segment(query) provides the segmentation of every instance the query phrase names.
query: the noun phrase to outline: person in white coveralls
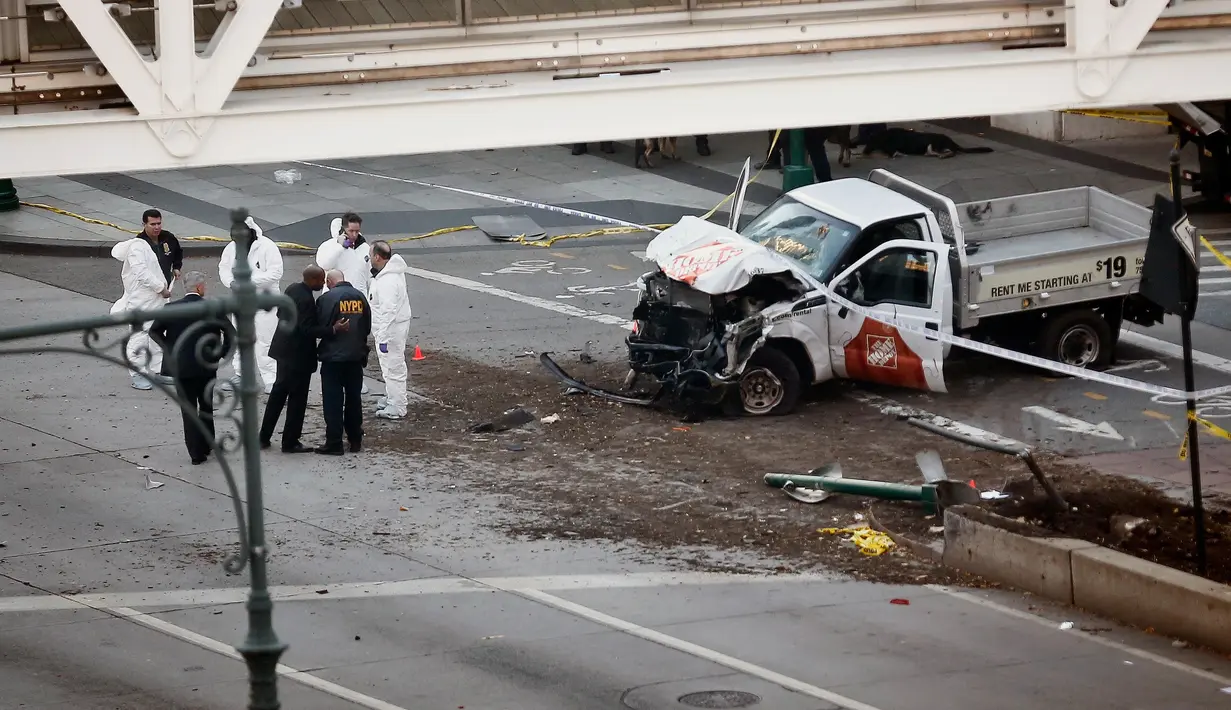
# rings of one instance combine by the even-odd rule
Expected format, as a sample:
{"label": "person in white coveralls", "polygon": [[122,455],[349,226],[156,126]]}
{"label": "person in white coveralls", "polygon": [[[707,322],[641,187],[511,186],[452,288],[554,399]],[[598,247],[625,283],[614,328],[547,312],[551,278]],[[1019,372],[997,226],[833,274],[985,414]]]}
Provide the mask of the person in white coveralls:
{"label": "person in white coveralls", "polygon": [[406,351],[408,332],[412,314],[406,279],[407,266],[402,256],[395,254],[387,241],[376,241],[371,246],[371,259],[374,276],[370,283],[368,298],[372,311],[372,335],[377,347],[378,360],[386,388],[384,403],[375,413],[378,418],[397,420],[407,415],[407,373]]}
{"label": "person in white coveralls", "polygon": [[[171,294],[153,242],[143,233],[112,247],[111,256],[123,263],[121,275],[124,291],[120,299],[113,304],[109,313],[114,314],[130,310],[147,310],[160,308],[166,304]],[[141,373],[132,372],[132,387],[139,390],[152,390],[151,378],[159,378],[163,356],[161,349],[149,335],[152,321],[142,323],[142,330],[130,337],[125,353],[130,363],[139,364],[143,358],[141,351],[148,348],[150,356],[149,363],[141,367]]]}
{"label": "person in white coveralls", "polygon": [[[252,280],[258,292],[277,294],[281,293],[280,281],[284,270],[283,258],[277,244],[266,236],[250,215],[245,222],[255,236],[248,253],[248,261],[252,271]],[[265,393],[269,393],[276,379],[276,361],[267,354],[279,321],[275,309],[257,311],[255,318],[256,341],[255,346],[255,359]],[[219,278],[223,286],[229,289],[234,281],[233,273],[236,262],[237,245],[233,240],[225,247],[219,263]],[[235,375],[232,379],[232,384],[238,384],[240,372],[240,354],[237,347],[233,357]]]}
{"label": "person in white coveralls", "polygon": [[[340,218],[335,218],[331,221],[329,238],[318,247],[316,258],[316,264],[327,271],[336,269],[342,272],[346,281],[363,294],[368,294],[371,275],[371,248],[361,232],[362,218],[354,212],[347,212]],[[369,388],[365,380],[361,390],[361,394],[368,394]]]}

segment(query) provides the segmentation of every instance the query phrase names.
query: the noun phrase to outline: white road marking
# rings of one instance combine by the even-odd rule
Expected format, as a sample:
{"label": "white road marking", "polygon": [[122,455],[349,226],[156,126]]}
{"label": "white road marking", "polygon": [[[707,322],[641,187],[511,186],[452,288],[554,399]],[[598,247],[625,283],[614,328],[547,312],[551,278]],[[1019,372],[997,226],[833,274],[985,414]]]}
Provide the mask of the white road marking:
{"label": "white road marking", "polygon": [[[1121,334],[1120,341],[1148,350],[1157,354],[1179,359],[1183,359],[1183,351],[1181,346],[1140,333],[1125,329]],[[1193,355],[1193,360],[1195,364],[1227,374],[1231,374],[1231,360],[1214,355],[1194,350]]]}
{"label": "white road marking", "polygon": [[[234,648],[224,643],[162,620],[128,608],[119,607],[108,610],[113,614],[171,637],[234,660],[244,661],[242,657]],[[389,703],[374,697],[366,695],[283,664],[278,664],[275,671],[278,675],[369,710],[407,710],[407,708]]]}
{"label": "white road marking", "polygon": [[828,702],[850,710],[878,710],[878,708],[760,666],[684,640],[609,615],[541,591],[533,590],[509,590],[536,601],[587,620],[627,634],[731,669],[744,674],[764,680],[800,694]]}
{"label": "white road marking", "polygon": [[[1223,685],[1231,684],[1231,678],[1186,664],[1163,656],[1094,634],[1080,633],[1074,635],[1089,641],[1168,668]],[[1014,618],[1038,624],[1052,630],[1056,630],[1056,621],[1022,611],[966,592],[956,590],[940,585],[924,585],[929,589],[960,599],[984,608],[996,611]]]}
{"label": "white road marking", "polygon": [[1199,292],[1199,296],[1204,297],[1218,297],[1231,295],[1231,290],[1225,290],[1223,291],[1203,292]]}
{"label": "white road marking", "polygon": [[1063,414],[1041,406],[1028,406],[1021,408],[1023,412],[1031,413],[1055,423],[1058,430],[1115,440],[1123,441],[1123,437],[1112,425],[1105,421],[1098,424],[1093,424],[1080,419]]}
{"label": "white road marking", "polygon": [[536,307],[563,315],[580,318],[608,325],[613,325],[628,329],[632,327],[630,319],[581,308],[551,300],[521,294],[467,279],[414,267],[408,267],[406,272],[418,277]]}
{"label": "white road marking", "polygon": [[1231,278],[1199,278],[1199,285],[1223,284],[1227,284],[1231,283]]}
{"label": "white road marking", "polygon": [[1168,367],[1160,361],[1155,359],[1140,360],[1122,361],[1122,364],[1106,368],[1105,372],[1119,372],[1137,369],[1140,369],[1147,373],[1160,372],[1168,371]]}
{"label": "white road marking", "polygon": [[917,418],[967,437],[1018,449],[1029,448],[1026,444],[1011,438],[923,410],[901,404],[893,400],[877,395],[860,392],[849,393],[850,398],[876,408],[885,414],[893,416],[902,415]]}
{"label": "white road marking", "polygon": [[[395,581],[283,586],[270,587],[269,592],[275,602],[307,601],[409,596],[474,592],[490,592],[496,589],[567,590],[636,588],[653,588],[684,585],[697,586],[822,581],[826,578],[816,575],[782,576],[705,573],[638,573],[611,575],[559,575],[555,576],[468,578],[448,576]],[[0,612],[31,612],[80,609],[82,605],[101,610],[125,607],[174,607],[215,606],[245,603],[248,588],[151,591],[71,595],[31,595],[0,598]]]}

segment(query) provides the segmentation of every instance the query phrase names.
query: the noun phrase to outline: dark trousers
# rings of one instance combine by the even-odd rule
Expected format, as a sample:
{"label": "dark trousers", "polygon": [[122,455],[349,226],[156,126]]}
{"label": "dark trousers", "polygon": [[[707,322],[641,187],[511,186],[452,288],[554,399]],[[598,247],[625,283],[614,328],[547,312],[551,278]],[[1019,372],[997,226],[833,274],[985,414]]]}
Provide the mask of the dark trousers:
{"label": "dark trousers", "polygon": [[341,447],[344,430],[349,443],[356,444],[362,441],[362,425],[361,390],[363,383],[363,365],[359,362],[323,362],[321,366],[322,400],[324,417],[326,425],[326,447]]}
{"label": "dark trousers", "polygon": [[[206,394],[206,388],[213,376],[205,377],[196,377],[179,379],[179,394],[188,410],[182,413],[184,428],[185,444],[191,459],[195,461],[204,460],[212,449],[214,434],[213,407],[212,399]],[[193,421],[189,412],[196,414],[208,432],[208,436],[202,434]]]}
{"label": "dark trousers", "polygon": [[300,443],[313,371],[293,368],[291,362],[281,361],[277,363],[277,376],[269,395],[260,430],[260,438],[262,442],[271,441],[275,426],[285,406],[286,418],[282,434],[281,447],[286,450]]}
{"label": "dark trousers", "polygon": [[[825,145],[828,134],[831,129],[827,128],[803,128],[804,147],[809,159],[812,164],[816,181],[821,182],[832,180],[832,173]],[[778,164],[784,166],[788,164],[790,158],[789,135],[788,131],[782,130],[778,141],[768,159],[770,165]],[[771,130],[768,134],[771,143],[775,132]]]}
{"label": "dark trousers", "polygon": [[817,182],[824,182],[832,180],[832,174],[825,146],[827,137],[832,129],[828,128],[804,128],[803,134],[805,149],[812,164],[815,178]]}

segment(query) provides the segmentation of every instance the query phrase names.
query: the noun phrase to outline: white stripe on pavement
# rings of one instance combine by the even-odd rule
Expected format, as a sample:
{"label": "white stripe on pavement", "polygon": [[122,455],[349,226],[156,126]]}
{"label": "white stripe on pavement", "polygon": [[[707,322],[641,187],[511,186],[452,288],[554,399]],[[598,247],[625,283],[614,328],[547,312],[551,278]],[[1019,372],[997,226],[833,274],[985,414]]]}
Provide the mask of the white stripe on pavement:
{"label": "white stripe on pavement", "polygon": [[[1125,330],[1121,332],[1120,341],[1145,349],[1158,354],[1183,360],[1183,351],[1181,346],[1140,333],[1129,330]],[[1194,350],[1193,355],[1193,362],[1198,365],[1231,375],[1231,360],[1214,355]]]}
{"label": "white stripe on pavement", "polygon": [[608,615],[596,610],[540,591],[528,590],[519,594],[524,597],[606,627],[611,628],[637,638],[654,643],[774,684],[799,694],[822,700],[848,710],[878,710],[878,708],[774,671],[769,669],[634,623]]}
{"label": "white stripe on pavement", "polygon": [[632,327],[630,319],[580,308],[559,302],[517,293],[475,281],[442,273],[429,271],[415,267],[408,267],[407,272],[418,277],[536,307],[555,312],[562,315],[576,317],[608,325],[616,325],[628,330]]}
{"label": "white stripe on pavement", "polygon": [[[1101,636],[1094,632],[1082,632],[1075,628],[1072,633],[1088,641],[1116,650],[1143,660],[1151,661],[1167,668],[1189,674],[1225,687],[1231,687],[1231,678],[1178,661]],[[1054,620],[1009,607],[965,591],[961,591],[938,585],[929,584],[924,587],[1014,618],[1035,623],[1054,631],[1058,626]]]}
{"label": "white stripe on pavement", "polygon": [[1203,278],[1199,279],[1199,285],[1222,284],[1226,284],[1231,283],[1231,278]]}

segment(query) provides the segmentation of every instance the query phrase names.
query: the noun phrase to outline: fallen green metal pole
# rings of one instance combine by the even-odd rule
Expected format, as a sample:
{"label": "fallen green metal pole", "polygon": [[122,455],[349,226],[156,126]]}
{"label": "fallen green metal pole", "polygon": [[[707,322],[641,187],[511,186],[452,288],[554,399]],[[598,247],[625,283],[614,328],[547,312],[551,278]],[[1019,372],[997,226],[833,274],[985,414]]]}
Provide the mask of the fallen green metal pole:
{"label": "fallen green metal pole", "polygon": [[769,473],[764,476],[764,482],[771,487],[781,488],[791,481],[796,487],[816,489],[834,493],[843,493],[866,496],[886,500],[898,500],[922,503],[924,507],[934,512],[937,507],[938,498],[936,486],[931,484],[913,485],[854,479],[832,476],[823,476],[777,473]]}

